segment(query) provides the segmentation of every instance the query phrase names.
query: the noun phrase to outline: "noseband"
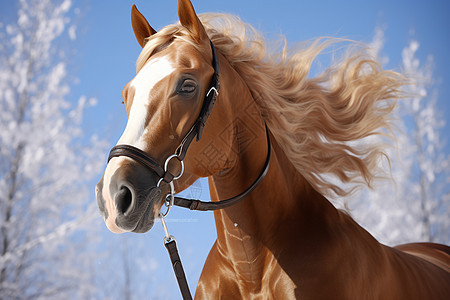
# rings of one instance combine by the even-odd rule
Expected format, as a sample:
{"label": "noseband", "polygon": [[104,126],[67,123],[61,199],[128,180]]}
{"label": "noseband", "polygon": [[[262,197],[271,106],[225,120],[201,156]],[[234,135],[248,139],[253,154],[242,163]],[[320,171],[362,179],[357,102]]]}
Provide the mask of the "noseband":
{"label": "noseband", "polygon": [[[268,148],[267,157],[263,168],[261,172],[254,182],[244,191],[240,194],[234,197],[216,202],[207,202],[195,199],[188,199],[174,196],[175,192],[174,188],[173,181],[181,177],[184,170],[184,165],[183,161],[189,146],[195,137],[198,142],[201,138],[203,129],[214,105],[219,91],[219,66],[215,48],[212,42],[210,41],[212,52],[212,65],[214,69],[214,73],[211,80],[209,89],[205,97],[199,116],[176,150],[175,153],[167,158],[162,167],[157,160],[147,153],[131,145],[118,145],[112,148],[108,158],[108,162],[115,157],[126,156],[140,163],[156,173],[160,178],[157,184],[158,189],[163,181],[169,184],[171,191],[166,197],[167,212],[159,214],[165,234],[164,243],[168,251],[183,299],[192,299],[177,248],[175,238],[169,234],[164,218],[168,215],[170,208],[174,205],[191,209],[204,211],[222,209],[238,203],[257,187],[267,173],[269,166],[271,154],[271,146],[269,132],[266,125],[266,132]],[[168,169],[169,162],[173,159],[177,159],[180,163],[182,169],[178,175],[172,174]]]}

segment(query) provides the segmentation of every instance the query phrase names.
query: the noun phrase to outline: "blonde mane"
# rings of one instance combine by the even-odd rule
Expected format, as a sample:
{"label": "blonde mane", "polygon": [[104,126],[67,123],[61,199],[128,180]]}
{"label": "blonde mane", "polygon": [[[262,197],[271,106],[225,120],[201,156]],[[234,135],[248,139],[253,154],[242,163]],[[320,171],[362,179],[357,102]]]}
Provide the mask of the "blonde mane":
{"label": "blonde mane", "polygon": [[[383,71],[378,63],[361,51],[346,55],[344,59],[315,78],[308,77],[313,62],[320,53],[340,40],[321,38],[301,47],[291,53],[284,47],[278,51],[269,51],[263,37],[251,26],[242,22],[238,17],[222,14],[202,14],[200,18],[218,52],[222,54],[241,76],[248,86],[271,132],[299,173],[319,192],[325,195],[346,195],[351,191],[338,186],[330,177],[338,178],[343,183],[364,183],[369,186],[378,173],[381,158],[385,156],[381,146],[353,142],[375,135],[390,135],[389,117],[401,92],[401,88],[405,82],[402,76],[392,71]],[[147,43],[137,61],[138,72],[148,59],[157,49],[171,42],[174,37],[186,39],[187,31],[177,23],[164,28],[157,34],[149,38]]]}

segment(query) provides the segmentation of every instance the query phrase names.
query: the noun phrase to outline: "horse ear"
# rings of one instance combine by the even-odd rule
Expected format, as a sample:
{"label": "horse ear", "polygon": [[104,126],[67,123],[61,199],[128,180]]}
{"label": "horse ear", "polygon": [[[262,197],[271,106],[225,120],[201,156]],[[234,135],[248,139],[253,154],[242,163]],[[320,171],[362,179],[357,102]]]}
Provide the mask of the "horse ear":
{"label": "horse ear", "polygon": [[145,18],[139,11],[136,7],[137,6],[133,4],[131,11],[131,21],[133,30],[135,35],[138,42],[142,48],[145,46],[145,39],[150,36],[157,33],[156,32],[151,26],[150,26],[148,22]]}
{"label": "horse ear", "polygon": [[208,39],[208,36],[201,22],[197,16],[192,4],[191,4],[190,0],[179,0],[178,5],[178,13],[181,25],[187,29],[191,34],[193,38],[199,42],[205,39]]}

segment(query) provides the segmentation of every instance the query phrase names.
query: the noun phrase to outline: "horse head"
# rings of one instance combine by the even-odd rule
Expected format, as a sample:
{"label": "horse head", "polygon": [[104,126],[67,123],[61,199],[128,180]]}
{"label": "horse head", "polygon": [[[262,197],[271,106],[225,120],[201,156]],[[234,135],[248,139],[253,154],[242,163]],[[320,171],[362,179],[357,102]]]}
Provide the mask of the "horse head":
{"label": "horse head", "polygon": [[[115,233],[130,231],[135,232],[146,232],[151,228],[162,207],[174,194],[186,188],[200,177],[208,176],[223,168],[225,160],[220,163],[214,161],[198,163],[200,150],[213,143],[222,143],[215,148],[222,158],[227,155],[223,137],[219,140],[214,137],[220,126],[218,113],[212,113],[204,132],[203,128],[213,105],[204,104],[217,96],[218,84],[218,74],[217,58],[209,38],[190,1],[180,0],[178,10],[180,25],[165,27],[159,33],[151,27],[145,18],[133,5],[131,14],[132,26],[138,42],[143,48],[142,52],[137,64],[137,75],[124,87],[122,95],[127,115],[126,127],[116,146],[111,153],[106,169],[96,189],[97,202],[108,228]],[[228,114],[226,107],[219,108],[222,119]],[[187,149],[194,138],[199,141],[192,144],[188,154]],[[144,162],[139,157],[147,157]],[[124,155],[124,151],[128,151],[128,155]]]}

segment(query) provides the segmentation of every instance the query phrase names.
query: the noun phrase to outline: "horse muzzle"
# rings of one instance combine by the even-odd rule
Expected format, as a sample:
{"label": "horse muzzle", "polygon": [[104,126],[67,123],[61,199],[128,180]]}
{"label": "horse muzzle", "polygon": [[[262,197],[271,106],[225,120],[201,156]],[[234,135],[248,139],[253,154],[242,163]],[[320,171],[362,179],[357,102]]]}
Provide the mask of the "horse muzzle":
{"label": "horse muzzle", "polygon": [[158,175],[137,163],[133,162],[127,158],[114,158],[108,165],[102,178],[96,187],[96,196],[99,209],[104,218],[108,229],[115,233],[127,232],[144,233],[151,229],[162,205],[164,202],[162,195],[166,187],[157,187],[157,183]]}

